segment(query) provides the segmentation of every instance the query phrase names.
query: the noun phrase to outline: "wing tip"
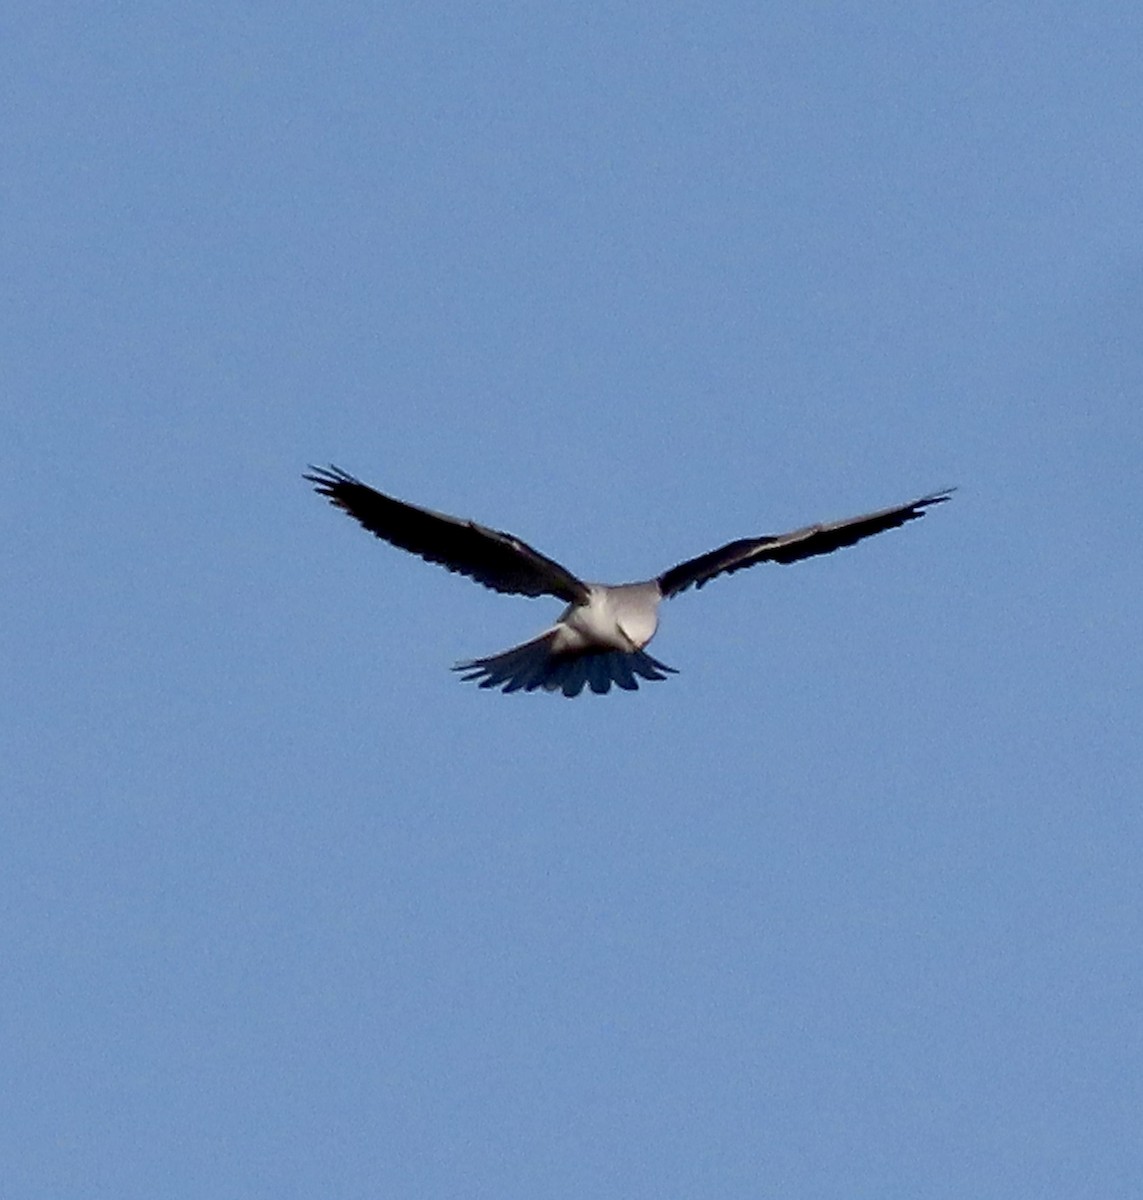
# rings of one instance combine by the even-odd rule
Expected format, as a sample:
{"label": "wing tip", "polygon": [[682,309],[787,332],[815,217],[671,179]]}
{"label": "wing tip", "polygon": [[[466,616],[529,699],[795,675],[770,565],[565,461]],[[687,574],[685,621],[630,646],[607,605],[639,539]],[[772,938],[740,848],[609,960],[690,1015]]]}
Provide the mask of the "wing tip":
{"label": "wing tip", "polygon": [[959,489],[959,484],[939,489],[918,499],[911,507],[923,508],[943,503],[949,501]]}
{"label": "wing tip", "polygon": [[350,485],[360,485],[360,480],[333,464],[323,467],[308,464],[307,471],[301,476],[304,480],[313,484],[316,491],[325,496],[334,496],[339,486]]}

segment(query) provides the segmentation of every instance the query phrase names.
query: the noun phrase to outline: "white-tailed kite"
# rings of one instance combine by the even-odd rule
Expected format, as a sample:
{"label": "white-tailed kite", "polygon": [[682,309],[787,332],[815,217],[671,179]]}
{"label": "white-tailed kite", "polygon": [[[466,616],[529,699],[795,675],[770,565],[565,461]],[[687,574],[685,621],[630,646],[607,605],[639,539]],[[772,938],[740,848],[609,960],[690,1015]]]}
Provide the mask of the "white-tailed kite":
{"label": "white-tailed kite", "polygon": [[618,585],[587,583],[511,534],[404,503],[377,491],[332,465],[303,476],[321,493],[377,537],[498,592],[528,596],[551,595],[568,603],[556,623],[533,639],[495,655],[456,664],[465,681],[479,681],[480,688],[501,688],[505,693],[542,689],[574,698],[588,685],[597,695],[608,692],[613,682],[625,690],[637,690],[637,678],[656,681],[676,672],[643,650],[657,631],[659,603],[692,587],[700,588],[712,579],[761,562],[789,563],[831,552],[923,516],[926,509],[949,499],[951,491],[935,493],[903,505],[852,518],[810,526],[780,535],[744,538],[677,565],[648,581]]}

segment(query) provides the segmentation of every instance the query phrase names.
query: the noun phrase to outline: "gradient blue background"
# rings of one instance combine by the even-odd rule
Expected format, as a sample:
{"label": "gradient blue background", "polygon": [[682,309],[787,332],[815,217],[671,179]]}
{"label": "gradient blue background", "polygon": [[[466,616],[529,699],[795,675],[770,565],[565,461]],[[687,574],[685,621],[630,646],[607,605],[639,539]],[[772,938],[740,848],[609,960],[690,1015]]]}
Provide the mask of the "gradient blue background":
{"label": "gradient blue background", "polygon": [[[13,4],[0,16],[3,464],[0,1194],[7,1198],[377,1198],[1137,1197],[1143,1184],[1143,699],[1140,640],[1143,413],[1143,13],[1137,3],[756,5]],[[958,497],[920,522],[833,557],[738,575],[667,605],[653,652],[683,673],[632,695],[500,697],[460,684],[446,667],[532,635],[559,604],[498,597],[371,540],[301,483],[307,462],[334,462],[396,495],[513,531],[591,579],[640,578],[732,538],[865,511],[957,483]]]}

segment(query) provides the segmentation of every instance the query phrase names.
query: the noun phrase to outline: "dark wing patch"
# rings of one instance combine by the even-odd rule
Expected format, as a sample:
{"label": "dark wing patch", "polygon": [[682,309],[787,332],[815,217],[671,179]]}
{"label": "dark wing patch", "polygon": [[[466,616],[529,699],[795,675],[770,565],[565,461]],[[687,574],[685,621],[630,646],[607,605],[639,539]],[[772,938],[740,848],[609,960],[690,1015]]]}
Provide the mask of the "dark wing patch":
{"label": "dark wing patch", "polygon": [[924,497],[905,505],[831,523],[814,525],[780,535],[741,539],[673,567],[657,578],[664,599],[676,595],[693,585],[698,589],[720,574],[729,574],[760,562],[790,563],[850,546],[863,539],[921,517],[928,507],[947,501],[952,495],[951,490]]}
{"label": "dark wing patch", "polygon": [[497,592],[530,596],[553,595],[569,603],[585,603],[589,595],[585,584],[560,565],[510,534],[402,502],[379,492],[332,465],[329,469],[311,467],[304,478],[315,485],[315,490],[358,521],[362,526],[377,537],[451,571],[462,574]]}

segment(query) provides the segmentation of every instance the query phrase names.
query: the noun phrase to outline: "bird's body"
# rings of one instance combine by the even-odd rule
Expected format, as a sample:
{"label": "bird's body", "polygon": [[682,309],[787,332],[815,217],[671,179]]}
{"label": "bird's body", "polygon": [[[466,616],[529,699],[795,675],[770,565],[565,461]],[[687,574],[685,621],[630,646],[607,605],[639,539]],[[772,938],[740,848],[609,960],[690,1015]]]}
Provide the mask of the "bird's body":
{"label": "bird's body", "polygon": [[621,585],[590,584],[587,604],[570,604],[558,620],[562,633],[557,650],[575,652],[603,647],[629,653],[643,648],[655,634],[658,624],[658,608],[662,596],[656,581]]}
{"label": "bird's body", "polygon": [[829,552],[921,516],[926,508],[949,499],[950,492],[935,493],[908,504],[849,519],[807,527],[788,534],[741,539],[675,566],[652,580],[618,585],[587,583],[512,535],[398,501],[333,467],[305,475],[318,491],[380,538],[501,592],[531,596],[549,594],[568,602],[556,623],[535,638],[493,656],[456,664],[464,679],[507,692],[543,689],[575,697],[586,687],[601,695],[614,683],[624,690],[636,690],[638,678],[659,681],[675,671],[644,652],[657,629],[659,603],[693,586],[699,589],[713,578],[764,561],[787,563]]}

